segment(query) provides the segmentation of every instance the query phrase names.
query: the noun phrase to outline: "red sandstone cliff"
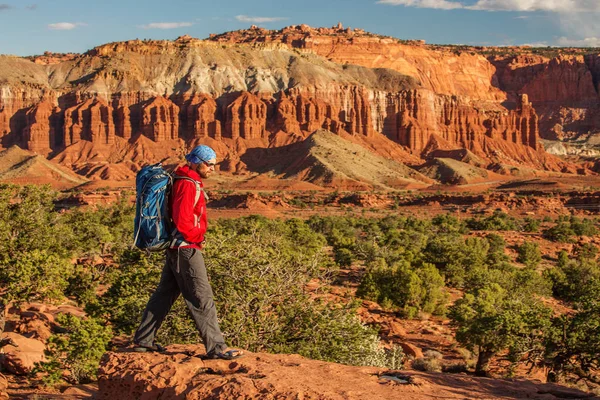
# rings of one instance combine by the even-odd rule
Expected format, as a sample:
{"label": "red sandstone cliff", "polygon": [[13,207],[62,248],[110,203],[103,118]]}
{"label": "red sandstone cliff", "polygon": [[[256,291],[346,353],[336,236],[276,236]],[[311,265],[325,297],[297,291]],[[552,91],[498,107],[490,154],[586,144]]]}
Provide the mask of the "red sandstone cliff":
{"label": "red sandstone cliff", "polygon": [[[596,90],[600,67],[595,57],[563,56],[551,60],[538,56],[488,57],[473,51],[463,52],[372,35],[361,30],[313,28],[298,25],[274,32],[257,28],[213,37],[208,42],[185,37],[174,41],[132,41],[103,45],[81,56],[44,66],[22,59],[0,57],[0,99],[0,146],[5,147],[15,144],[43,154],[55,153],[64,164],[77,159],[79,172],[97,170],[85,166],[85,155],[61,155],[66,148],[84,140],[93,146],[94,159],[114,163],[132,162],[127,157],[145,152],[139,159],[149,162],[174,155],[165,150],[154,156],[141,136],[157,144],[173,141],[208,141],[222,151],[233,171],[244,170],[239,159],[249,147],[283,146],[320,129],[360,136],[377,144],[379,137],[388,137],[413,156],[422,157],[436,149],[466,148],[490,163],[523,163],[536,168],[560,170],[566,167],[544,152],[538,138],[578,126],[594,130],[596,119],[589,110],[599,105]],[[398,151],[369,146],[381,154],[402,154]],[[571,111],[575,102],[585,109],[578,114]],[[172,143],[162,148],[181,148],[181,144]],[[126,166],[132,173],[136,167]]]}

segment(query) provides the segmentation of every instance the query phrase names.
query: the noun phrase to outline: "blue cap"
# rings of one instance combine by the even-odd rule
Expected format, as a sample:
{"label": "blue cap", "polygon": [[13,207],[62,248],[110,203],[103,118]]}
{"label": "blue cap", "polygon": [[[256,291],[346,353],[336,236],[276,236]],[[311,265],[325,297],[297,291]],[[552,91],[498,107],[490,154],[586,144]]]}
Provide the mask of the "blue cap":
{"label": "blue cap", "polygon": [[210,147],[205,145],[199,145],[193,149],[190,153],[185,156],[186,160],[194,164],[200,164],[200,163],[215,159],[216,161],[216,154],[214,150]]}

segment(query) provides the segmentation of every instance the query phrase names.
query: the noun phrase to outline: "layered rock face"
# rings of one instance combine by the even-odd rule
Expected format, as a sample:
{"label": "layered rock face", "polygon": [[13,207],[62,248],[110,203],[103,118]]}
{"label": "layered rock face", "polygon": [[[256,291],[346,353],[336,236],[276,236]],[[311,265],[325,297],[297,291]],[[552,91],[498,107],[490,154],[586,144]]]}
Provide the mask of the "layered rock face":
{"label": "layered rock face", "polygon": [[40,154],[49,154],[56,141],[53,120],[54,107],[49,101],[45,100],[29,109],[26,113],[25,118],[26,122],[26,126],[23,130],[23,139],[28,149]]}
{"label": "layered rock face", "polygon": [[86,99],[85,101],[64,111],[64,145],[69,146],[74,143],[85,140],[102,145],[110,145],[114,143],[115,133],[115,127],[112,114],[112,108],[101,98]]}
{"label": "layered rock face", "polygon": [[389,117],[385,118],[383,133],[419,154],[425,150],[431,138],[436,135],[440,137],[452,148],[466,148],[478,154],[486,154],[483,150],[483,142],[488,138],[500,140],[537,149],[538,145],[538,119],[526,95],[521,96],[517,109],[512,111],[504,112],[478,110],[456,98],[436,95],[432,92],[421,90],[413,90],[389,96],[387,104],[387,110]]}
{"label": "layered rock face", "polygon": [[521,94],[527,95],[540,119],[540,133],[543,138],[553,139],[572,138],[589,132],[600,133],[600,55],[594,54],[585,55],[573,49],[559,50],[549,56],[543,56],[532,53],[528,48],[508,49],[517,55],[494,56],[485,54],[497,52],[492,48],[427,46],[422,42],[401,40],[369,34],[360,29],[343,28],[339,26],[331,28],[314,28],[304,25],[297,25],[274,31],[257,28],[211,36],[211,40],[222,43],[283,43],[288,46],[317,54],[339,63],[348,63],[373,68],[390,68],[417,79],[424,88],[440,94],[462,97],[481,104],[489,102],[506,105],[511,109],[515,108]]}
{"label": "layered rock face", "polygon": [[156,142],[176,139],[178,137],[179,125],[179,107],[169,100],[160,96],[149,101],[142,106],[142,124],[141,129],[144,135]]}
{"label": "layered rock face", "polygon": [[[487,57],[472,51],[461,52],[372,35],[360,30],[298,26],[270,32],[259,28],[212,37],[208,42],[186,37],[174,41],[132,41],[99,46],[81,57],[68,57],[58,63],[40,65],[23,59],[0,59],[0,73],[10,70],[12,74],[0,88],[0,146],[5,147],[15,144],[42,154],[60,154],[67,148],[83,141],[95,146],[85,151],[99,160],[125,161],[127,153],[123,146],[136,144],[145,138],[154,143],[182,140],[187,142],[218,141],[224,158],[239,160],[246,148],[285,145],[319,129],[376,140],[387,136],[415,156],[424,156],[434,149],[466,148],[489,162],[518,162],[541,168],[562,169],[556,160],[551,161],[539,146],[539,138],[576,127],[572,121],[593,131],[597,119],[589,109],[598,103],[597,92],[600,64],[595,57],[562,56],[552,60],[537,56]],[[86,156],[59,156],[60,160],[85,163]],[[574,101],[581,105],[580,114],[570,106]],[[147,157],[134,152],[136,157],[149,163]],[[80,164],[79,171],[93,170]]]}

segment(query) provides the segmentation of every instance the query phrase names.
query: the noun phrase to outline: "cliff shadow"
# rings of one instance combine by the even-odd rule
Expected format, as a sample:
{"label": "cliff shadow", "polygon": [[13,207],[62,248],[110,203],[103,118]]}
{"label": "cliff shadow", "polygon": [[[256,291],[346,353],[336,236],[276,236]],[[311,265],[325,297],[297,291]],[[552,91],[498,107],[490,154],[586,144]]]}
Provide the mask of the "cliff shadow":
{"label": "cliff shadow", "polygon": [[295,164],[307,158],[307,148],[304,140],[279,147],[265,148],[248,148],[246,152],[239,158],[247,167],[250,172],[262,173],[266,173],[270,172],[277,175],[283,174]]}
{"label": "cliff shadow", "polygon": [[29,108],[24,108],[19,110],[10,118],[9,123],[9,127],[10,131],[0,139],[0,143],[4,149],[15,145],[19,145],[21,148],[25,145],[23,137],[23,131],[26,126],[26,113]]}

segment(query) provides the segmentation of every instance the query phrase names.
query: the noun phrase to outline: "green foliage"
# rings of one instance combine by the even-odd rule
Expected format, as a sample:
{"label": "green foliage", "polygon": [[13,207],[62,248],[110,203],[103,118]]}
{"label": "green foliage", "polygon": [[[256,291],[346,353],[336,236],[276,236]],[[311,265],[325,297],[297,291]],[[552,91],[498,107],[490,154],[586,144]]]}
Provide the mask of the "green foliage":
{"label": "green foliage", "polygon": [[570,243],[574,242],[574,236],[593,236],[598,234],[598,230],[592,220],[588,219],[580,219],[573,216],[569,217],[565,216],[563,217],[559,217],[555,226],[549,228],[543,231],[543,235],[547,239],[555,242]]}
{"label": "green foliage", "polygon": [[593,236],[598,234],[598,230],[595,225],[593,221],[589,219],[580,219],[571,215],[570,221],[570,225],[574,232],[578,236]]}
{"label": "green foliage", "polygon": [[545,357],[549,368],[548,380],[556,382],[574,380],[569,377],[574,376],[577,381],[583,379],[598,383],[597,371],[600,367],[600,284],[598,281],[594,288],[581,303],[581,307],[578,312],[555,317],[546,337]]}
{"label": "green foliage", "polygon": [[581,261],[586,260],[590,260],[592,261],[597,259],[598,253],[598,247],[591,243],[585,243],[577,246],[573,249],[575,255],[577,259]]}
{"label": "green foliage", "polygon": [[541,224],[540,220],[528,217],[526,217],[523,222],[522,229],[525,232],[535,233],[538,232]]}
{"label": "green foliage", "polygon": [[63,375],[63,371],[67,371],[69,375],[66,379],[73,384],[87,383],[96,379],[96,375],[100,358],[106,350],[108,344],[112,337],[112,330],[101,321],[91,318],[81,318],[68,314],[60,314],[55,321],[64,329],[64,333],[55,334],[48,339],[46,354],[48,361],[39,363],[37,371],[47,372],[45,380],[47,384],[58,383]]}
{"label": "green foliage", "polygon": [[584,258],[586,257],[570,260],[564,251],[559,254],[559,261],[556,267],[549,269],[544,272],[545,276],[553,282],[553,294],[557,297],[564,300],[576,302],[588,297],[590,292],[594,292],[597,282],[600,281],[600,267],[594,259]]}
{"label": "green foliage", "polygon": [[136,329],[146,304],[152,291],[156,288],[164,262],[164,253],[152,253],[148,255],[137,250],[129,250],[124,252],[118,260],[120,265],[118,272],[110,279],[111,285],[101,298],[94,302],[87,303],[86,311],[95,317],[110,320],[117,334],[131,334]]}
{"label": "green foliage", "polygon": [[472,218],[467,220],[467,225],[470,229],[477,230],[500,231],[513,231],[519,228],[517,221],[512,217],[505,213],[500,211],[495,211],[492,215],[482,218]]}
{"label": "green foliage", "polygon": [[73,267],[69,260],[45,250],[32,250],[15,254],[0,270],[0,281],[6,292],[5,299],[9,301],[21,302],[32,301],[46,301],[59,300],[64,297],[64,291],[68,285],[68,280],[72,273]]}
{"label": "green foliage", "polygon": [[64,215],[64,223],[72,228],[72,234],[70,238],[70,247],[78,250],[78,254],[86,256],[111,253],[117,255],[132,245],[132,223],[135,207],[127,203],[127,195],[125,192],[117,203],[109,206],[101,206],[94,209],[78,209],[72,210]]}
{"label": "green foliage", "polygon": [[419,311],[437,314],[444,314],[447,296],[444,290],[444,281],[438,270],[431,264],[424,263],[420,268],[412,268],[407,261],[388,266],[381,258],[370,266],[357,291],[357,296],[376,301],[381,304],[386,304],[399,309],[409,318],[414,318]]}
{"label": "green foliage", "polygon": [[544,238],[554,242],[569,243],[573,242],[575,233],[569,223],[565,222],[560,222],[554,226],[544,230],[543,233]]}
{"label": "green foliage", "polygon": [[526,242],[517,247],[518,254],[517,261],[522,263],[529,267],[533,268],[537,267],[540,262],[542,258],[540,249],[538,244],[534,242]]}
{"label": "green foliage", "polygon": [[543,332],[549,326],[551,311],[532,297],[522,294],[511,293],[495,284],[473,293],[468,293],[451,307],[449,316],[456,327],[456,340],[468,349],[477,351],[479,355],[476,370],[477,374],[486,374],[490,358],[500,351],[509,350],[515,362],[521,359],[524,354],[532,352],[537,349],[543,348]]}
{"label": "green foliage", "polygon": [[58,195],[48,186],[36,186],[30,185],[21,187],[12,185],[0,185],[0,263],[5,263],[21,254],[36,250],[56,254],[61,257],[69,256],[69,247],[64,246],[64,238],[70,236],[70,228],[61,223],[60,216],[54,209],[53,202]]}

